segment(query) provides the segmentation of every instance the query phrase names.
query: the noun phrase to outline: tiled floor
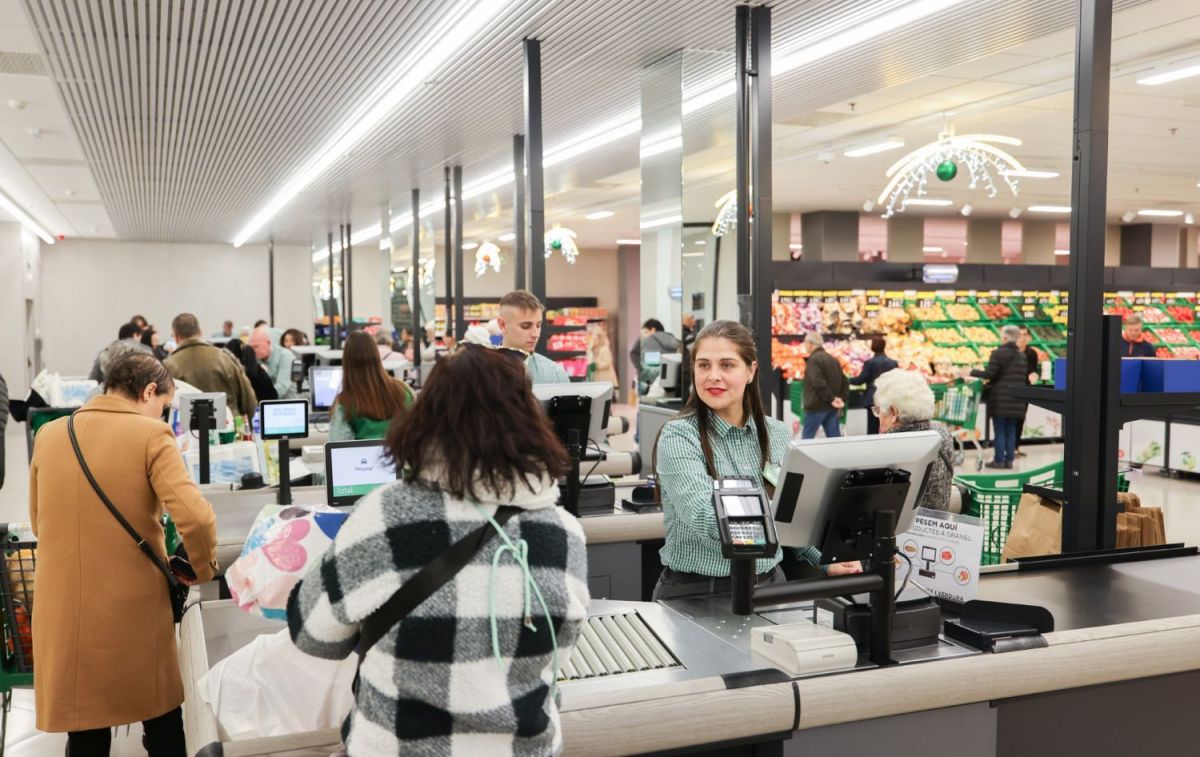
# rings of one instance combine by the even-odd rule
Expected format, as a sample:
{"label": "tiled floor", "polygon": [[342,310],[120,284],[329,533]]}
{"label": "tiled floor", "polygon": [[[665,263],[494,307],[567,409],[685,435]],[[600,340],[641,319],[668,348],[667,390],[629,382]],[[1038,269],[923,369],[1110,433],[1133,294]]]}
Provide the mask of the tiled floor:
{"label": "tiled floor", "polygon": [[[1131,472],[1133,491],[1139,493],[1145,505],[1164,507],[1168,540],[1200,545],[1200,478],[1181,480],[1162,477],[1152,469]],[[64,753],[65,735],[40,733],[34,728],[33,693],[28,690],[16,690],[14,694],[13,708],[9,715],[5,750],[16,757],[58,756]],[[0,522],[23,522],[28,520],[28,464],[23,424],[10,423],[6,436],[5,452],[7,473],[4,485],[0,490]],[[1018,459],[1017,469],[1031,469],[1062,458],[1062,445],[1028,445],[1025,449],[1027,456]],[[141,725],[134,725],[128,731],[122,727],[113,742],[112,755],[140,756],[146,754],[140,745]],[[634,438],[631,433],[613,440],[615,448],[631,448]],[[635,418],[632,408],[617,407],[613,412],[629,417],[633,426]],[[974,472],[974,457],[970,454],[960,472]]]}

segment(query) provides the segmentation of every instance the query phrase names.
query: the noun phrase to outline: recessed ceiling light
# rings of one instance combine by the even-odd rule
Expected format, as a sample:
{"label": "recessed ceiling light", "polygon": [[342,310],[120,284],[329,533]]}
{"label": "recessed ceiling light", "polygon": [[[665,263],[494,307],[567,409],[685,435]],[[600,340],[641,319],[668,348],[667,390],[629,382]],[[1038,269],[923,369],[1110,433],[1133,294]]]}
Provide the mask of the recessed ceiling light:
{"label": "recessed ceiling light", "polygon": [[511,241],[515,240],[516,236],[515,233],[509,232],[498,236],[498,240],[504,242]]}
{"label": "recessed ceiling light", "polygon": [[1069,214],[1072,210],[1070,206],[1040,205],[1029,206],[1029,212],[1043,213],[1064,214]]}
{"label": "recessed ceiling light", "polygon": [[952,201],[947,199],[914,198],[903,201],[905,206],[920,206],[943,207],[952,205]]}
{"label": "recessed ceiling light", "polygon": [[1200,75],[1200,65],[1193,64],[1185,67],[1167,71],[1136,80],[1138,84],[1150,86],[1155,86],[1172,82]]}
{"label": "recessed ceiling light", "polygon": [[1184,212],[1180,210],[1156,209],[1142,209],[1138,211],[1138,216],[1153,217],[1162,217],[1166,218],[1177,217],[1183,216]]}
{"label": "recessed ceiling light", "polygon": [[640,239],[615,239],[616,244],[621,245],[640,245],[641,241]]}
{"label": "recessed ceiling light", "polygon": [[875,209],[876,205],[875,201],[871,199],[867,199],[864,203],[862,207],[865,212],[870,213]]}
{"label": "recessed ceiling light", "polygon": [[1056,249],[1053,253],[1057,256],[1067,256],[1071,253],[1069,249]]}
{"label": "recessed ceiling light", "polygon": [[1195,223],[1195,218],[1194,214],[1189,212],[1190,213],[1185,214],[1184,218],[1186,224],[1191,225]]}
{"label": "recessed ceiling light", "polygon": [[462,248],[464,250],[472,250],[478,248],[478,243],[473,242],[463,243]]}
{"label": "recessed ceiling light", "polygon": [[1046,170],[1034,170],[1026,169],[1024,170],[1007,170],[1000,172],[1005,176],[1016,178],[1050,179],[1060,177],[1059,172]]}
{"label": "recessed ceiling light", "polygon": [[600,220],[612,217],[614,212],[606,210],[599,210],[601,211],[596,211],[586,214],[585,217],[588,220]]}
{"label": "recessed ceiling light", "polygon": [[702,240],[697,240],[693,243],[698,246],[702,246],[706,244],[706,240],[700,239]]}
{"label": "recessed ceiling light", "polygon": [[941,253],[945,251],[943,247],[935,246],[927,246],[923,247],[923,253]]}
{"label": "recessed ceiling light", "polygon": [[905,142],[903,138],[899,137],[889,137],[879,142],[870,144],[854,148],[845,150],[843,156],[853,158],[869,156],[905,146]]}

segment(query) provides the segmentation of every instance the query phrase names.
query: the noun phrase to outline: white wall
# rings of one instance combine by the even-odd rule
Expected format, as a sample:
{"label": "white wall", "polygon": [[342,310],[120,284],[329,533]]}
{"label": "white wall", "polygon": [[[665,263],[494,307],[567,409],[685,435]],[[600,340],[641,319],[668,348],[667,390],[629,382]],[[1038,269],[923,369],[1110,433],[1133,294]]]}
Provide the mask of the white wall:
{"label": "white wall", "polygon": [[22,399],[26,397],[35,366],[35,356],[41,307],[41,271],[40,240],[14,223],[0,223],[0,375],[4,376],[11,398]]}
{"label": "white wall", "polygon": [[[87,240],[69,240],[44,249],[44,354],[46,367],[66,375],[87,374],[96,353],[116,336],[118,328],[134,314],[142,314],[166,335],[172,318],[182,311],[195,313],[206,336],[220,329],[223,320],[231,319],[240,327],[269,316],[268,261],[265,245],[237,247],[221,244],[166,244]],[[275,246],[275,326],[296,327],[311,335],[313,318],[311,302],[311,252],[305,247]]]}

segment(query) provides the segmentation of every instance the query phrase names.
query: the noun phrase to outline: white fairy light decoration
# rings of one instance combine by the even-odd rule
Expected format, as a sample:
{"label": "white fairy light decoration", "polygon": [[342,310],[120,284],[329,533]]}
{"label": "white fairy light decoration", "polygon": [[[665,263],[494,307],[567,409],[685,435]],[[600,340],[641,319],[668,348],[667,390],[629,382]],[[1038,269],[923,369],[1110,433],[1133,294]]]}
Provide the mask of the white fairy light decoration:
{"label": "white fairy light decoration", "polygon": [[503,257],[499,247],[490,241],[486,241],[478,247],[476,252],[475,273],[477,277],[482,277],[490,266],[497,273],[501,272]]}
{"label": "white fairy light decoration", "polygon": [[720,197],[713,206],[719,209],[712,228],[712,235],[719,238],[726,235],[730,229],[736,225],[737,217],[737,193],[735,189]]}
{"label": "white fairy light decoration", "polygon": [[[421,289],[425,289],[433,285],[436,266],[436,259],[429,259],[421,258],[419,262],[418,273],[418,280]],[[410,268],[407,275],[409,289],[412,289],[412,269]]]}
{"label": "white fairy light decoration", "polygon": [[957,136],[950,132],[943,132],[936,141],[914,150],[891,166],[886,173],[889,181],[876,202],[885,208],[882,218],[889,218],[897,212],[903,212],[907,199],[925,197],[931,173],[942,181],[950,181],[956,177],[960,166],[965,167],[970,181],[969,187],[976,190],[981,184],[991,198],[999,193],[994,175],[999,175],[1015,197],[1019,192],[1019,182],[1009,174],[1025,172],[1025,167],[1012,154],[994,145],[1021,146],[1021,140],[1001,135],[979,134]]}
{"label": "white fairy light decoration", "polygon": [[579,250],[575,242],[576,233],[567,228],[557,226],[545,233],[544,248],[545,257],[549,258],[556,252],[561,252],[568,263],[573,265],[579,255]]}

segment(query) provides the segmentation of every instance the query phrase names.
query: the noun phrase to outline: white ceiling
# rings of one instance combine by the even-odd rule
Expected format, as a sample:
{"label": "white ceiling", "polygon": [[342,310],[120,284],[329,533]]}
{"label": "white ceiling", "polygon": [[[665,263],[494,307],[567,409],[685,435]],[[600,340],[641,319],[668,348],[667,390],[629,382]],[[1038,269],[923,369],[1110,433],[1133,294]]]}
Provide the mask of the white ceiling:
{"label": "white ceiling", "polygon": [[[56,234],[162,241],[228,241],[293,172],[452,4],[430,0],[232,0],[100,3],[72,0],[0,0],[0,67],[6,53],[43,53],[47,75],[0,73],[0,186]],[[1020,198],[987,199],[956,182],[942,188],[957,205],[970,201],[979,215],[1001,215],[1014,205],[1068,202],[1075,0],[969,0],[946,12],[775,79],[775,206],[778,211],[857,208],[881,191],[887,166],[950,123],[958,132],[1000,132],[1025,141],[1013,151],[1027,166],[1061,171],[1059,180],[1023,180]],[[514,0],[505,14],[359,145],[280,212],[261,236],[323,245],[326,229],[348,219],[359,229],[379,221],[383,209],[407,210],[413,185],[429,200],[442,196],[442,166],[461,161],[466,184],[511,166],[511,135],[522,128],[521,37],[542,38],[547,149],[638,109],[640,69],[676,49],[732,51],[734,3],[727,0]],[[1200,78],[1150,89],[1133,83],[1134,74],[1200,51],[1200,9],[1193,0],[1116,0],[1109,213],[1154,206],[1200,209]],[[635,134],[547,170],[547,220],[574,227],[586,248],[638,235],[638,140]],[[781,0],[773,4],[775,52],[799,48],[867,17],[903,5],[904,0]],[[493,237],[509,228],[511,185],[468,202],[467,238]],[[713,200],[732,187],[732,152],[720,138],[717,146],[688,157],[707,176]],[[903,135],[908,148],[857,160],[841,157],[842,149],[890,134]],[[582,214],[602,207],[616,212],[604,221],[585,221]],[[815,157],[829,150],[837,156],[826,166]],[[19,112],[2,103],[14,99],[27,103]]]}

